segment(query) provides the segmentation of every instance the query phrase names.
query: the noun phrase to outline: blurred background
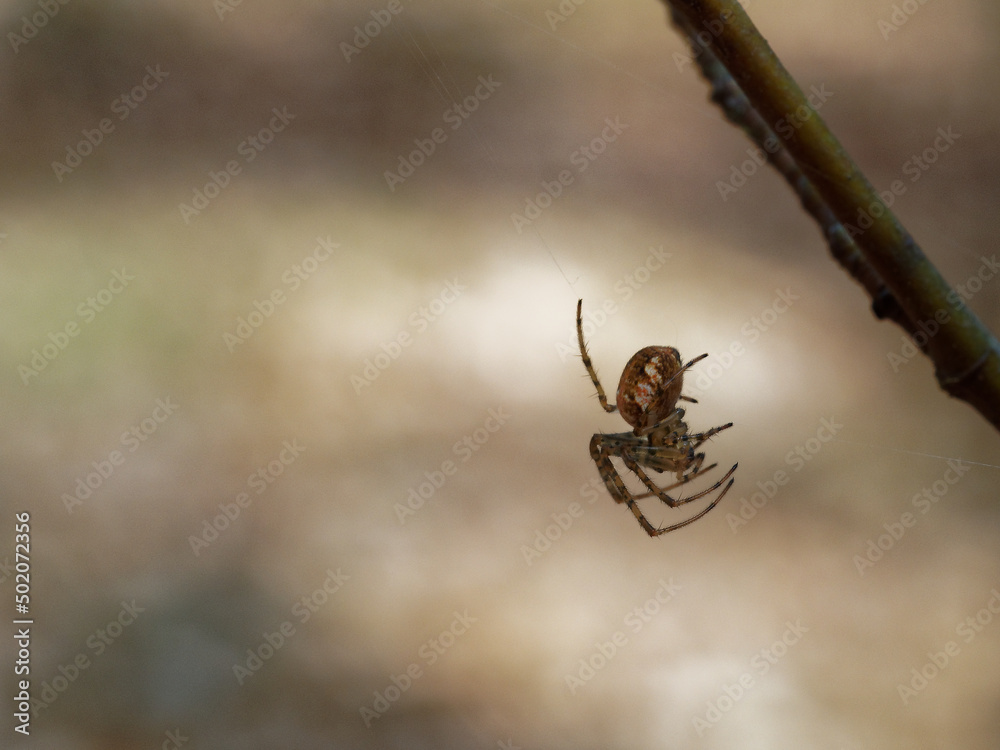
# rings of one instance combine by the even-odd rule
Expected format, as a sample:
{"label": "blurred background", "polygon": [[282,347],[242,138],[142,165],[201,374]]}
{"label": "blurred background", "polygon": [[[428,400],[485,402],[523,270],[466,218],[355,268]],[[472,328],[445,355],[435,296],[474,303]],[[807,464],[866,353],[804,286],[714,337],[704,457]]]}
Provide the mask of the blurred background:
{"label": "blurred background", "polygon": [[[32,748],[994,748],[1000,735],[999,437],[976,412],[938,391],[931,368],[892,325],[874,320],[862,290],[841,271],[783,181],[751,161],[745,136],[722,120],[659,2],[300,2],[209,0],[83,3],[3,3],[0,269],[4,372],[2,601],[13,601],[14,513],[31,512],[31,735],[16,734],[9,699],[0,721],[5,746]],[[926,3],[747,2],[748,12],[804,88],[824,91],[820,112],[879,189],[902,182],[894,210],[986,324],[1000,329],[1000,282],[995,278],[1000,112],[1000,12],[987,0]],[[653,540],[605,492],[587,449],[591,434],[626,426],[600,409],[576,350],[574,311],[582,297],[590,352],[609,393],[632,353],[654,343],[709,356],[686,376],[691,429],[735,422],[705,448],[718,467],[693,492],[739,461],[735,486],[714,511],[690,527]],[[670,524],[699,510],[642,501],[652,524]],[[13,695],[15,646],[4,638],[4,683]]]}

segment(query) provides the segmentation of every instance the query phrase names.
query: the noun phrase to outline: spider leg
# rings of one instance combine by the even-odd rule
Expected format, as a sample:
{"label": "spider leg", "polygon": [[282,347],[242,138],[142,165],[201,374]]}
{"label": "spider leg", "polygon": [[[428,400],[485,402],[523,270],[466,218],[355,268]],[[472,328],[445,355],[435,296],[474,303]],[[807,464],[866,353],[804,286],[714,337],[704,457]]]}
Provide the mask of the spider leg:
{"label": "spider leg", "polygon": [[[681,528],[701,518],[714,508],[728,492],[735,480],[731,478],[739,464],[737,462],[722,478],[709,488],[688,498],[675,500],[655,486],[637,463],[628,455],[626,450],[621,456],[626,465],[652,490],[651,494],[656,494],[660,499],[671,507],[677,507],[704,496],[718,489],[728,479],[730,480],[715,499],[704,509],[692,517],[667,527],[657,529],[655,536]],[[683,481],[677,484],[683,484],[690,479]]]}
{"label": "spider leg", "polygon": [[590,444],[590,454],[597,467],[599,474],[615,503],[623,503],[630,494],[628,490],[610,459],[610,454],[602,440],[603,434],[594,434]]}
{"label": "spider leg", "polygon": [[599,473],[607,488],[609,493],[616,503],[626,503],[641,526],[652,538],[662,533],[647,520],[638,507],[633,498],[610,459],[611,455],[607,447],[602,444],[602,434],[594,434],[590,446],[591,456],[597,466]]}
{"label": "spider leg", "polygon": [[[682,434],[687,432],[687,427],[683,420],[685,413],[684,408],[677,408],[663,420],[659,422],[641,429],[635,435],[644,436],[662,430],[672,433]],[[720,432],[733,426],[732,422],[712,428],[702,433],[692,433],[686,436],[691,442],[691,449],[696,448],[704,442]],[[670,426],[670,430],[664,430]]]}
{"label": "spider leg", "polygon": [[[662,387],[665,388],[675,379],[683,374],[687,370],[695,364],[708,356],[708,353],[704,353],[692,359],[682,366]],[[697,403],[696,400],[681,396],[685,400],[691,401]]]}
{"label": "spider leg", "polygon": [[[676,372],[666,384],[667,386],[674,379],[679,376],[695,364],[709,355],[705,353],[687,362],[677,373]],[[698,400],[692,397],[689,397],[682,394],[678,399],[692,403],[698,403]]]}
{"label": "spider leg", "polygon": [[[716,499],[703,510],[690,518],[667,527],[657,529],[657,535],[663,534],[683,527],[696,521],[705,515],[715,507],[727,493],[735,481],[734,479],[730,479],[728,483]],[[726,476],[730,476],[736,467],[735,465]]]}
{"label": "spider leg", "polygon": [[[700,468],[701,464],[706,456],[702,453],[698,453],[688,470],[693,469],[693,473],[687,474],[680,480],[671,485],[658,489],[662,492],[667,492],[688,483],[701,476],[711,471],[719,465],[716,462],[705,468]],[[643,499],[652,496],[657,493],[650,492],[639,495],[634,495],[634,499]]]}
{"label": "spider leg", "polygon": [[604,390],[601,385],[591,360],[586,349],[582,327],[582,299],[579,299],[577,309],[577,329],[579,346],[582,359],[587,370],[596,389],[599,401],[602,407],[606,412],[611,413],[617,411],[617,406],[609,404]]}
{"label": "spider leg", "polygon": [[688,436],[694,441],[691,445],[691,449],[695,449],[703,443],[715,435],[733,426],[732,422],[712,428],[703,433],[698,433]]}
{"label": "spider leg", "polygon": [[634,433],[636,436],[643,437],[659,430],[669,433],[683,434],[688,429],[682,420],[686,411],[682,408],[676,408],[673,412],[660,422],[644,427],[636,429]]}
{"label": "spider leg", "polygon": [[[639,464],[659,472],[675,473],[680,480],[666,490],[688,482],[715,467],[715,464],[704,469],[700,468],[705,458],[705,453],[695,453],[692,447],[679,439],[686,428],[681,422],[662,438],[664,444],[651,444],[646,440],[631,433],[602,434],[602,441],[611,456],[621,455],[624,450]],[[647,498],[652,492],[641,495],[635,495],[635,499]],[[667,425],[672,420],[666,420],[661,426]],[[678,410],[675,415],[682,414],[682,410]]]}
{"label": "spider leg", "polygon": [[629,451],[623,451],[621,457],[626,466],[637,476],[650,491],[650,495],[655,495],[662,501],[671,507],[675,508],[693,501],[705,496],[717,489],[735,472],[738,464],[734,465],[722,478],[709,488],[683,499],[673,499],[665,491],[689,482],[696,477],[708,471],[711,467],[688,476],[668,488],[659,488],[648,476],[642,468],[631,455]]}

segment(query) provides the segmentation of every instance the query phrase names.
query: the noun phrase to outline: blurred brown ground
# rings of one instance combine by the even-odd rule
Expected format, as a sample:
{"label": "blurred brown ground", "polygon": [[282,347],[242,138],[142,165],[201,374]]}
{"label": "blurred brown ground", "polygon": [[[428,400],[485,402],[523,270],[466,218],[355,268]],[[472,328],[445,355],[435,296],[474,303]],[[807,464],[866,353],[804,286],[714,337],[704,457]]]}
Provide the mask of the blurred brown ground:
{"label": "blurred brown ground", "polygon": [[[997,436],[975,412],[939,393],[925,359],[890,362],[904,348],[899,330],[871,318],[863,292],[838,269],[783,182],[761,169],[724,202],[716,186],[747,158],[749,143],[706,102],[706,85],[674,56],[684,51],[659,2],[585,3],[552,28],[557,2],[239,3],[221,17],[212,1],[64,4],[30,40],[0,51],[2,336],[6,417],[1,435],[7,545],[16,511],[32,512],[32,690],[62,686],[22,739],[8,710],[0,718],[5,745],[30,748],[414,748],[996,748],[1000,730],[1000,598]],[[895,210],[949,280],[966,284],[993,255],[998,231],[998,10],[985,0],[922,4],[884,39],[892,2],[749,3],[747,9],[799,82],[833,92],[820,110],[877,186],[906,182]],[[736,423],[707,447],[710,461],[740,464],[734,489],[714,512],[687,529],[653,541],[602,491],[586,449],[591,432],[621,430],[623,422],[601,412],[575,351],[573,312],[584,298],[591,353],[609,391],[631,353],[653,342],[712,355],[689,376],[691,427]],[[572,180],[536,221],[518,231],[510,217],[567,169]],[[968,303],[995,331],[1000,329],[1000,281],[985,281]],[[117,450],[123,461],[70,513],[63,498]],[[931,147],[940,127],[961,136],[913,183],[911,157]],[[0,18],[7,43],[42,6],[13,2]],[[65,346],[25,385],[21,369],[52,335]],[[384,177],[420,146],[434,151],[392,190]],[[198,214],[181,214],[214,176],[225,185]],[[68,159],[67,148],[91,152],[59,180],[51,163]],[[366,26],[377,33],[347,61],[342,47]],[[644,502],[654,524],[685,516]],[[245,139],[287,121],[260,149]],[[119,97],[147,81],[133,109]],[[225,529],[193,549],[212,520]],[[226,343],[252,317],[246,341]],[[0,584],[4,602],[14,595],[9,574]]]}

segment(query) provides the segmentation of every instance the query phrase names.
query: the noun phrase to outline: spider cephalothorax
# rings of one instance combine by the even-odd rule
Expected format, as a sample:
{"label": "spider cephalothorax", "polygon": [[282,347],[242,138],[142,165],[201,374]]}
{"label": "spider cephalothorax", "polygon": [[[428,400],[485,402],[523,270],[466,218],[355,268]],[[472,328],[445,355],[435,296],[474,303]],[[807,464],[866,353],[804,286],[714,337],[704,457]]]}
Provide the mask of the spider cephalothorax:
{"label": "spider cephalothorax", "polygon": [[[577,329],[581,357],[597,391],[600,404],[609,413],[617,410],[632,428],[631,432],[592,435],[590,453],[611,496],[618,503],[626,503],[644,530],[652,537],[683,527],[704,516],[719,502],[732,485],[737,463],[714,485],[687,498],[675,499],[666,493],[712,470],[717,464],[702,468],[705,454],[696,450],[703,442],[733,425],[728,423],[701,433],[691,433],[683,420],[686,411],[676,405],[681,400],[696,403],[694,399],[682,395],[683,372],[708,355],[703,354],[683,364],[679,353],[674,347],[652,346],[643,348],[632,357],[624,369],[616,395],[617,407],[609,404],[586,349],[582,326],[582,299],[577,306]],[[635,501],[654,495],[673,508],[703,497],[720,488],[728,478],[728,483],[708,506],[693,517],[663,528],[655,528],[643,515]],[[650,492],[638,495],[631,494],[611,460],[617,456]],[[678,481],[661,489],[649,477],[643,466],[658,472],[672,472]]]}

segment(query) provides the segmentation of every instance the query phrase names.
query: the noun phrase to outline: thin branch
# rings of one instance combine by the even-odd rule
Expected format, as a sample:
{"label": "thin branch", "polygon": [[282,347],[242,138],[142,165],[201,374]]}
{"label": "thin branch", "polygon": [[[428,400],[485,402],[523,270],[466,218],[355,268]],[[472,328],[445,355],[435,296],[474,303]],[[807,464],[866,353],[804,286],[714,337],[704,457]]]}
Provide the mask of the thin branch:
{"label": "thin branch", "polygon": [[834,258],[869,294],[876,317],[892,319],[910,335],[933,362],[940,387],[954,397],[965,400],[1000,431],[1000,344],[937,271],[830,131],[736,0],[665,0],[676,26],[685,34],[704,76],[712,83],[712,97],[731,121],[743,128],[797,193],[805,209],[820,225]]}
{"label": "thin branch", "polygon": [[[873,312],[880,318],[889,318],[912,334],[918,330],[902,310],[881,278],[867,262],[849,233],[833,214],[812,183],[802,172],[779,138],[752,106],[742,90],[709,49],[699,49],[697,61],[703,74],[712,86],[711,100],[720,106],[728,119],[745,131],[776,170],[782,175],[799,197],[804,208],[821,227],[835,259],[865,288],[872,300]],[[676,26],[686,34],[693,47],[696,43],[697,32],[675,13],[673,19]]]}

